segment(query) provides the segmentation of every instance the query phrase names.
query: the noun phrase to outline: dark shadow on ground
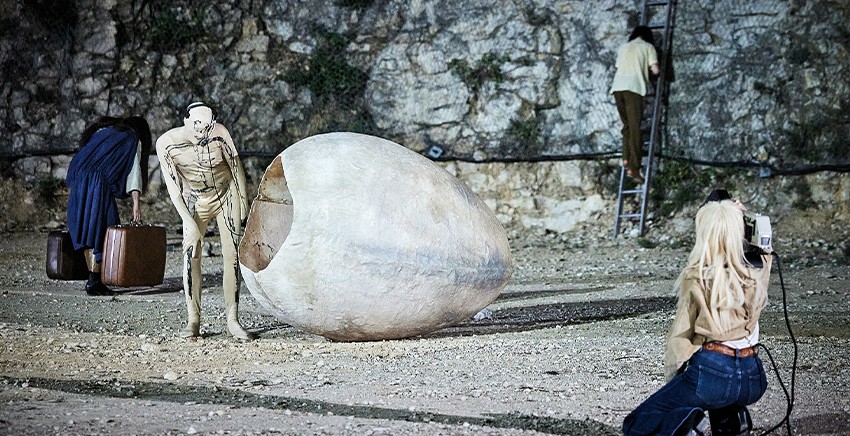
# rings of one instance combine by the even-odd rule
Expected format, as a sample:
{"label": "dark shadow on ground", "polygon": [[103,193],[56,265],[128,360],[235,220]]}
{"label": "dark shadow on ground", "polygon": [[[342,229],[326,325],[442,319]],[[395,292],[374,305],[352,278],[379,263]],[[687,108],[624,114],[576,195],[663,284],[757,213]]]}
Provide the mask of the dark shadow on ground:
{"label": "dark shadow on ground", "polygon": [[452,327],[447,328],[422,336],[428,338],[477,335],[535,330],[561,325],[577,324],[595,321],[626,318],[663,310],[673,310],[676,299],[672,297],[653,297],[651,298],[609,300],[582,302],[545,304],[533,306],[508,308],[493,311],[491,318],[487,318],[479,321],[469,320]]}
{"label": "dark shadow on ground", "polygon": [[127,288],[117,287],[111,288],[115,291],[123,295],[140,296],[162,294],[183,291],[183,281],[182,277],[168,277],[164,279],[162,284],[154,286],[132,287]]}
{"label": "dark shadow on ground", "polygon": [[153,401],[163,401],[181,404],[188,403],[226,405],[234,407],[261,407],[273,410],[288,410],[306,413],[326,414],[331,413],[338,416],[350,416],[360,418],[415,422],[431,422],[461,426],[465,423],[484,427],[529,430],[552,434],[585,435],[619,435],[620,429],[591,420],[560,419],[548,417],[539,417],[517,414],[489,414],[485,417],[464,416],[368,406],[348,405],[298,398],[270,395],[262,395],[223,387],[186,386],[168,383],[115,380],[87,381],[38,378],[20,379],[0,377],[6,384],[19,386],[26,382],[30,388],[38,388],[92,396]]}
{"label": "dark shadow on ground", "polygon": [[[4,296],[0,311],[0,319],[25,325],[32,324],[48,327],[59,327],[81,332],[111,331],[126,334],[160,335],[163,330],[176,331],[185,324],[185,303],[182,295],[182,277],[168,277],[160,287],[132,288],[113,297],[90,297],[62,292],[39,294],[16,292]],[[676,298],[670,297],[643,298],[543,304],[497,309],[490,318],[477,321],[471,320],[421,336],[427,338],[479,335],[536,330],[557,326],[631,317],[662,310],[673,310]],[[292,328],[266,311],[242,307],[240,315],[243,324],[248,330],[263,335],[277,336]],[[600,289],[567,289],[510,293],[500,297],[502,301],[523,300],[568,294],[592,292]],[[211,289],[221,278],[221,274],[204,275],[204,289]],[[205,337],[217,336],[225,331],[219,322],[212,320],[213,331],[205,331]],[[173,295],[162,298],[145,298],[166,293]],[[40,300],[35,305],[33,299]]]}
{"label": "dark shadow on ground", "polygon": [[[162,284],[154,286],[130,287],[129,288],[113,287],[113,290],[124,295],[133,295],[138,296],[151,295],[183,291],[183,279],[181,275],[180,277],[165,277]],[[223,286],[223,276],[220,272],[215,274],[206,274],[202,275],[202,289],[206,289]]]}
{"label": "dark shadow on ground", "polygon": [[792,420],[792,427],[796,434],[804,435],[813,434],[846,434],[850,433],[850,413],[844,413],[839,412],[835,413],[826,413],[802,417]]}
{"label": "dark shadow on ground", "polygon": [[495,301],[497,302],[520,301],[541,298],[569,295],[578,295],[614,289],[614,286],[598,286],[589,288],[567,289],[544,290],[534,291],[502,292]]}

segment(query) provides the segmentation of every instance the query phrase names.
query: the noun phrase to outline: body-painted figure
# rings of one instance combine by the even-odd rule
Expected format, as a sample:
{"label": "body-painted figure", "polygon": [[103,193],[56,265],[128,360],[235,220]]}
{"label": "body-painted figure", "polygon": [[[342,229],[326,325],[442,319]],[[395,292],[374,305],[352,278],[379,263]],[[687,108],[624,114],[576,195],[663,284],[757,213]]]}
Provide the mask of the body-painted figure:
{"label": "body-painted figure", "polygon": [[184,288],[188,312],[188,321],[185,329],[180,332],[181,337],[195,337],[200,334],[201,264],[201,245],[209,220],[216,218],[221,240],[223,263],[223,285],[228,333],[239,339],[254,339],[254,335],[246,331],[238,321],[239,269],[237,248],[241,234],[242,219],[247,216],[247,196],[244,170],[228,130],[216,122],[213,110],[203,103],[191,103],[184,113],[184,126],[169,130],[157,140],[156,147],[164,180],[171,200],[182,219],[183,227]]}
{"label": "body-painted figure", "polygon": [[112,291],[101,282],[100,273],[103,246],[107,228],[120,223],[118,211],[115,199],[131,196],[133,201],[133,221],[141,221],[140,193],[147,184],[148,167],[147,163],[152,141],[149,126],[145,119],[140,117],[119,118],[102,117],[83,132],[80,142],[80,149],[69,164],[66,183],[70,190],[67,212],[67,218],[70,236],[75,250],[84,250],[90,277],[85,287],[87,295],[113,295]]}

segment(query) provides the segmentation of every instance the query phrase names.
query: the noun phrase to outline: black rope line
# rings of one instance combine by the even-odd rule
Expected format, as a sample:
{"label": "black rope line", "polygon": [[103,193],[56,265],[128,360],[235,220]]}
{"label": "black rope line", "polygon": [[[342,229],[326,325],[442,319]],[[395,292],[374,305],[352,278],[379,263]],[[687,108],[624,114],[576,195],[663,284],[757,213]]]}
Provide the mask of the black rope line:
{"label": "black rope line", "polygon": [[[772,175],[787,176],[805,175],[824,171],[844,173],[850,172],[850,163],[822,163],[781,166],[748,160],[726,161],[713,161],[659,153],[659,158],[697,165],[724,168],[765,168],[770,169]],[[467,156],[449,156],[445,155],[430,159],[440,162],[463,162],[484,164],[489,163],[532,163],[583,160],[599,160],[616,158],[622,156],[620,151],[604,151],[603,152],[583,153],[564,155],[549,155],[525,157],[505,157],[478,159]],[[0,160],[16,160],[29,157],[49,156],[75,154],[77,150],[60,149],[51,151],[22,153],[0,153]],[[273,158],[280,152],[258,151],[242,151],[238,154],[243,157]]]}

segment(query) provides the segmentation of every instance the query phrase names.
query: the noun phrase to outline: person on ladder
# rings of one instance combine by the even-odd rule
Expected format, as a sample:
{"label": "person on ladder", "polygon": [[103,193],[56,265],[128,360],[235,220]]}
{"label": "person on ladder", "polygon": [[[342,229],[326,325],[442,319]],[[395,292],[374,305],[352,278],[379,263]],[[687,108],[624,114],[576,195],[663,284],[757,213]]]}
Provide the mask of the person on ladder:
{"label": "person on ladder", "polygon": [[623,125],[622,131],[623,135],[623,165],[626,169],[627,174],[639,183],[643,183],[643,176],[641,172],[642,146],[641,123],[643,115],[644,98],[649,80],[649,70],[656,76],[660,74],[653,34],[650,28],[646,26],[637,26],[631,33],[627,42],[619,47],[616,64],[616,70],[610,92],[614,97],[617,109]]}

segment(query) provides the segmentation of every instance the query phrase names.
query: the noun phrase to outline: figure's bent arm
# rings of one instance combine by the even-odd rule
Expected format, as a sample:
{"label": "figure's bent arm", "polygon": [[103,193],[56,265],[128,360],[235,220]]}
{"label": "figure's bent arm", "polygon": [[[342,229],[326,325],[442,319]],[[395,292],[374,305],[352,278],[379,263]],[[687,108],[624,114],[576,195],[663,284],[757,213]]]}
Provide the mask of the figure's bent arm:
{"label": "figure's bent arm", "polygon": [[134,191],[141,191],[143,188],[142,184],[141,163],[141,143],[137,143],[136,151],[132,165],[126,179],[126,192],[131,193]]}
{"label": "figure's bent arm", "polygon": [[194,222],[193,216],[189,211],[183,199],[181,188],[179,187],[180,181],[180,175],[168,153],[168,147],[172,145],[169,140],[162,136],[157,140],[156,149],[163,181],[165,184],[170,198],[178,213],[184,222]]}
{"label": "figure's bent arm", "polygon": [[221,136],[223,137],[227,146],[226,151],[224,154],[232,174],[232,179],[239,196],[241,216],[244,220],[248,213],[248,207],[247,186],[245,172],[242,163],[228,130],[222,126],[223,131]]}

